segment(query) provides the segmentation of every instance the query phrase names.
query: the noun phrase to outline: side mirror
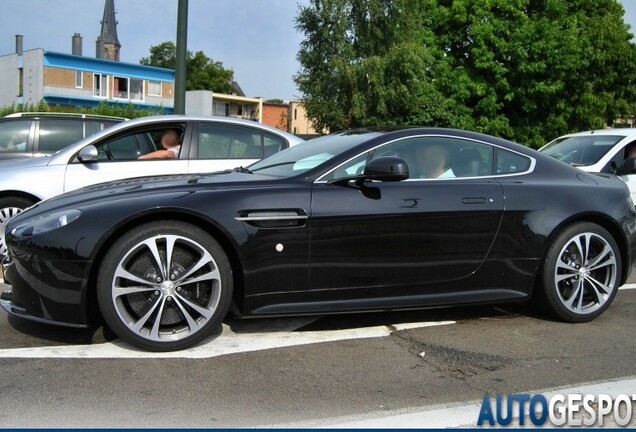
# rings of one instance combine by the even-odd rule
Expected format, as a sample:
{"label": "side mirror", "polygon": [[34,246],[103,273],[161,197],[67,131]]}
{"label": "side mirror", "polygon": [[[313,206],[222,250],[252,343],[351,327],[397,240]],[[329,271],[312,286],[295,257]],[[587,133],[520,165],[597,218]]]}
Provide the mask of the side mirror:
{"label": "side mirror", "polygon": [[404,159],[397,157],[379,157],[368,162],[365,167],[362,178],[370,180],[376,180],[386,182],[393,182],[405,180],[409,178],[409,171],[407,163]]}
{"label": "side mirror", "polygon": [[626,159],[623,163],[616,171],[616,175],[622,176],[623,175],[629,175],[636,174],[636,157],[631,157]]}
{"label": "side mirror", "polygon": [[78,154],[78,160],[82,163],[90,163],[98,161],[98,151],[96,147],[92,145],[88,145],[80,150]]}

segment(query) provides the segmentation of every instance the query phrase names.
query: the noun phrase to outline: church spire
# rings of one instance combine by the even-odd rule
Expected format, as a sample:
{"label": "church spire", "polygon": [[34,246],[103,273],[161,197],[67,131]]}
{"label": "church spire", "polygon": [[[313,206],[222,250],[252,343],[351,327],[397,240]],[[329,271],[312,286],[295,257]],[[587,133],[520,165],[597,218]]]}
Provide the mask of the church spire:
{"label": "church spire", "polygon": [[115,11],[114,0],[105,0],[103,19],[101,22],[101,31],[96,42],[96,57],[101,58],[119,61],[119,54],[121,45],[118,39],[117,32],[117,23],[115,15]]}

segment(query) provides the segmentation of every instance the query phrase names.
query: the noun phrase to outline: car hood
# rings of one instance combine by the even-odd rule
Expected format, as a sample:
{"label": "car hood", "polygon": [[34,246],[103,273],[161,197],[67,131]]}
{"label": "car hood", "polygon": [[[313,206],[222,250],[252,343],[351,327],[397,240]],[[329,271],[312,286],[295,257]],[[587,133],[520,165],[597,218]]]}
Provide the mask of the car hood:
{"label": "car hood", "polygon": [[0,173],[7,170],[16,169],[24,169],[44,166],[48,165],[52,158],[52,156],[40,156],[42,157],[37,157],[22,159],[16,159],[10,160],[0,161]]}
{"label": "car hood", "polygon": [[[217,172],[219,173],[154,176],[112,181],[89,186],[42,201],[29,209],[23,216],[35,216],[41,213],[53,211],[57,209],[69,207],[78,207],[102,200],[115,200],[127,196],[139,194],[145,196],[179,190],[190,189],[232,187],[253,187],[258,183],[277,180],[275,178],[260,175],[235,172]],[[19,218],[23,215],[19,215],[15,218]]]}

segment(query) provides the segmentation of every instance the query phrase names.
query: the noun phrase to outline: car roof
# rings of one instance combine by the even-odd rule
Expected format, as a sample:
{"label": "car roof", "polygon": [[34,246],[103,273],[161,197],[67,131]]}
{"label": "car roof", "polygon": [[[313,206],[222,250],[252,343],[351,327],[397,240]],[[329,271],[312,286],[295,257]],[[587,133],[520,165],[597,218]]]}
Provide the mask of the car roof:
{"label": "car roof", "polygon": [[303,139],[284,131],[258,122],[232,118],[228,117],[208,116],[178,115],[159,115],[155,116],[142,117],[113,125],[93,135],[66,147],[54,155],[51,162],[53,163],[60,158],[67,158],[74,154],[90,142],[97,140],[120,131],[130,129],[139,126],[150,126],[154,124],[162,124],[166,123],[170,124],[188,122],[210,122],[234,125],[240,125],[247,126],[269,132],[280,136],[288,140],[291,146],[304,141]]}
{"label": "car roof", "polygon": [[560,138],[568,137],[585,136],[592,136],[596,135],[605,136],[622,136],[626,137],[636,135],[636,128],[610,128],[606,129],[602,129],[586,131],[564,135]]}
{"label": "car roof", "polygon": [[45,112],[19,112],[5,116],[4,119],[21,118],[55,118],[78,119],[94,119],[116,121],[124,121],[129,119],[121,117],[93,114],[69,113]]}

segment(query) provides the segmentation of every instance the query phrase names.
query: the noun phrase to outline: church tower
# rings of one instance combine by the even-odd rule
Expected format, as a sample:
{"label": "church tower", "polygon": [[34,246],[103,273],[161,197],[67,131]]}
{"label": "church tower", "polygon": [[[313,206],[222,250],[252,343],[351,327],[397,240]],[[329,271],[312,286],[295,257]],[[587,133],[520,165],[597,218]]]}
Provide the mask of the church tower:
{"label": "church tower", "polygon": [[115,16],[115,11],[114,0],[106,0],[104,10],[103,19],[101,22],[101,31],[96,41],[96,57],[110,60],[119,61],[121,44],[120,43],[117,36],[117,22]]}

